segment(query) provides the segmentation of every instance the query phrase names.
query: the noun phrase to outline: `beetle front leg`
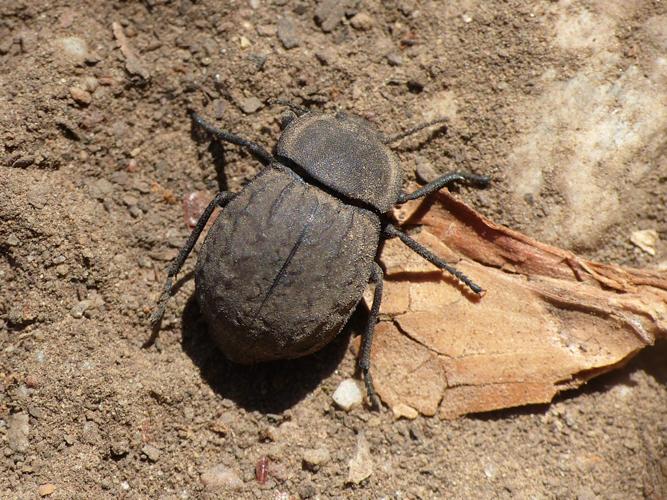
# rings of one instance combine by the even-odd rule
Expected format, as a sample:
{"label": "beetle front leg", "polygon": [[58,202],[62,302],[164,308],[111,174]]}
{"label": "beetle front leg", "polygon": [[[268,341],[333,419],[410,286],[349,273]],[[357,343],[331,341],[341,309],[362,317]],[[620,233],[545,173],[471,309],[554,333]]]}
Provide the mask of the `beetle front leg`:
{"label": "beetle front leg", "polygon": [[191,117],[196,124],[221,141],[237,145],[247,150],[264,164],[270,164],[273,160],[273,156],[260,145],[251,141],[242,138],[234,134],[217,128],[208,123],[199,115],[195,112],[191,112]]}
{"label": "beetle front leg", "polygon": [[367,393],[368,398],[371,404],[371,408],[379,410],[381,408],[379,399],[374,388],[370,371],[370,362],[371,347],[376,323],[377,323],[382,296],[384,274],[378,263],[374,262],[371,274],[371,280],[375,285],[373,301],[369,315],[369,319],[362,337],[362,341],[358,364],[359,371],[363,377]]}
{"label": "beetle front leg", "polygon": [[193,248],[206,225],[216,206],[224,207],[236,194],[228,192],[219,192],[208,205],[200,217],[197,223],[186,242],[168,268],[167,277],[162,293],[150,318],[150,322],[152,326],[152,331],[151,335],[144,344],[144,347],[149,347],[154,343],[158,335],[161,321],[168,301],[171,296],[174,280]]}
{"label": "beetle front leg", "polygon": [[487,176],[482,176],[465,172],[456,172],[443,175],[437,179],[427,184],[421,188],[411,193],[406,194],[404,193],[400,194],[398,198],[397,203],[401,204],[407,201],[417,199],[421,197],[426,196],[447,186],[455,182],[466,181],[475,186],[483,188],[488,186],[491,180],[491,178]]}
{"label": "beetle front leg", "polygon": [[476,294],[480,296],[484,295],[484,291],[480,286],[476,284],[465,275],[438,257],[422,245],[403,232],[399,230],[391,224],[387,224],[384,230],[384,234],[391,237],[397,237],[412,250],[431,263],[440,269],[446,271],[457,278]]}

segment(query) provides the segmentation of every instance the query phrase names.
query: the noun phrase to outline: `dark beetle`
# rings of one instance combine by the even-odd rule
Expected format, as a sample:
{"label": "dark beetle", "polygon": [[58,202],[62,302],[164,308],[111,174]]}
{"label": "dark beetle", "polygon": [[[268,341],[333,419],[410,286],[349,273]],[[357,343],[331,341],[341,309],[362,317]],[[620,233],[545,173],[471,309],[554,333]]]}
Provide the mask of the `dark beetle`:
{"label": "dark beetle", "polygon": [[483,293],[481,288],[390,223],[385,215],[395,204],[422,197],[456,181],[468,181],[481,186],[488,185],[489,178],[466,173],[448,173],[411,194],[402,194],[402,172],[398,159],[387,145],[442,120],[424,124],[386,139],[368,121],[341,112],[331,116],[288,104],[293,114],[272,155],[256,144],[215,128],[193,113],[194,122],[218,139],[238,145],[248,150],[266,166],[238,195],[222,191],[208,205],[188,240],[170,267],[163,293],[151,318],[154,339],[176,276],[216,206],[225,207],[208,233],[201,250],[195,272],[197,298],[212,336],[225,355],[232,361],[243,364],[300,357],[318,350],[331,341],[345,325],[370,280],[376,285],[369,319],[363,337],[359,366],[373,407],[378,405],[370,373],[370,350],[382,294],[383,273],[376,260],[380,238],[397,236],[410,248],[438,267],[452,274],[477,294]]}

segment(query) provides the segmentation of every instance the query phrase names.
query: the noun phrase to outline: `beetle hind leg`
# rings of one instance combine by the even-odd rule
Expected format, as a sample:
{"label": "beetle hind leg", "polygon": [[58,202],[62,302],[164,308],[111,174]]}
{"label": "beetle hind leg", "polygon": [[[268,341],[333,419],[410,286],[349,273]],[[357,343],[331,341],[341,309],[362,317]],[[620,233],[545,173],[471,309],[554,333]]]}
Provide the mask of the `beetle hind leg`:
{"label": "beetle hind leg", "polygon": [[186,242],[168,268],[167,277],[160,297],[153,312],[150,317],[150,322],[152,327],[152,331],[151,335],[144,344],[144,348],[152,345],[157,338],[162,318],[164,314],[168,300],[171,296],[174,284],[174,279],[182,267],[197,241],[206,225],[216,206],[224,207],[235,195],[227,191],[218,193],[208,205],[200,217],[195,227]]}
{"label": "beetle hind leg", "polygon": [[391,224],[387,224],[384,230],[384,234],[390,237],[397,237],[407,246],[416,253],[442,270],[446,271],[455,277],[464,284],[477,295],[483,296],[485,292],[480,286],[475,283],[463,273],[441,259],[434,254],[425,247]]}
{"label": "beetle hind leg", "polygon": [[375,285],[373,301],[369,315],[368,322],[362,337],[362,341],[358,364],[359,373],[363,376],[367,394],[372,409],[378,410],[381,408],[380,401],[375,391],[370,370],[370,366],[371,362],[370,358],[371,348],[375,326],[378,320],[379,310],[382,298],[384,274],[378,263],[374,262],[371,274],[371,280]]}

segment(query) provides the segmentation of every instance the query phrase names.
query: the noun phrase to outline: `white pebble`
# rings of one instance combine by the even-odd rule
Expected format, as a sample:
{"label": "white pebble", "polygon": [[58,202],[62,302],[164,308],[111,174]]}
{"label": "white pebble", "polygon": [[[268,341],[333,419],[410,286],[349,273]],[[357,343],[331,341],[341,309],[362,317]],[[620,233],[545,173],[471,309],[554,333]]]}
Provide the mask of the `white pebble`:
{"label": "white pebble", "polygon": [[70,57],[72,59],[81,61],[85,59],[88,55],[88,49],[86,41],[80,38],[76,37],[67,37],[59,39],[59,42],[66,56]]}
{"label": "white pebble", "polygon": [[363,399],[363,395],[357,383],[354,379],[349,378],[342,381],[334,393],[332,397],[337,406],[346,411],[347,411],[361,404]]}

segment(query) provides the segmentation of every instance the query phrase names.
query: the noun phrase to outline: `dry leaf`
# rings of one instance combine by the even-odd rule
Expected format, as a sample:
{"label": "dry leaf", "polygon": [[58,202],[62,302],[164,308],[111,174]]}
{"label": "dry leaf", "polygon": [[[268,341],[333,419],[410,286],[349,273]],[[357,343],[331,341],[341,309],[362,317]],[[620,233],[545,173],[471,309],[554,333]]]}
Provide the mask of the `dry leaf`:
{"label": "dry leaf", "polygon": [[653,344],[658,336],[667,336],[667,272],[647,269],[633,269],[587,261],[567,251],[532,240],[518,232],[493,223],[449,195],[443,192],[432,198],[404,205],[395,214],[404,227],[421,226],[421,232],[412,236],[467,275],[487,291],[483,298],[476,297],[450,276],[436,269],[395,239],[386,242],[381,256],[386,272],[381,314],[383,319],[377,326],[371,365],[378,394],[397,414],[406,406],[425,414],[453,418],[465,414],[550,401],[559,391],[576,387],[593,377],[623,364],[644,347]]}
{"label": "dry leaf", "polygon": [[347,482],[350,483],[359,484],[370,476],[373,471],[373,463],[369,445],[363,432],[360,432],[357,437],[357,446],[355,454],[349,461],[348,464],[349,468]]}
{"label": "dry leaf", "polygon": [[129,42],[125,34],[121,25],[116,22],[112,22],[112,30],[120,49],[126,61],[126,70],[131,74],[139,76],[144,80],[148,80],[150,77],[150,73],[141,60],[136,54]]}

